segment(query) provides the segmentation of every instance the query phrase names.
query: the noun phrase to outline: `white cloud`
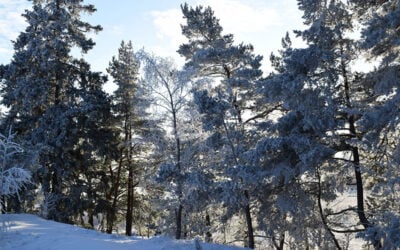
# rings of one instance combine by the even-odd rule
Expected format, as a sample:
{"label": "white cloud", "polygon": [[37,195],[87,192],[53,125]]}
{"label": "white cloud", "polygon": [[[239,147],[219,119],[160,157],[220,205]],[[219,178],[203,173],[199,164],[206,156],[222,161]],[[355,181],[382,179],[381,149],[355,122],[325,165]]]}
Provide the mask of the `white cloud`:
{"label": "white cloud", "polygon": [[168,9],[170,10],[160,11],[155,11],[151,12],[151,14],[153,18],[153,23],[157,29],[157,35],[160,39],[168,37],[172,38],[173,37],[179,37],[181,33],[180,26],[183,20],[181,11],[178,9]]}
{"label": "white cloud", "polygon": [[[196,3],[205,6],[210,6],[215,12],[217,19],[218,17],[226,33],[254,33],[267,32],[271,26],[278,26],[282,24],[280,19],[279,10],[274,9],[263,4],[262,1],[254,2],[256,1],[222,0],[200,0]],[[180,26],[183,22],[182,14],[180,8],[161,11],[155,11],[151,12],[153,23],[157,31],[157,37],[164,40],[168,39],[175,44],[184,41]]]}
{"label": "white cloud", "polygon": [[150,13],[152,20],[153,25],[155,29],[156,34],[155,35],[160,42],[153,46],[149,46],[148,49],[160,56],[167,57],[172,57],[179,65],[183,65],[183,59],[175,52],[179,47],[179,45],[185,42],[185,38],[181,33],[181,25],[184,22],[182,13],[179,7],[175,9],[170,9],[163,11],[153,11]]}
{"label": "white cloud", "polygon": [[221,24],[227,33],[248,33],[267,32],[270,27],[282,25],[282,23],[280,19],[279,10],[273,8],[264,4],[265,1],[256,1],[222,0],[203,0],[202,3],[206,6],[210,6],[214,10],[215,14],[220,20]]}
{"label": "white cloud", "polygon": [[[292,0],[269,1],[263,0],[194,0],[188,1],[190,5],[194,6],[198,5],[209,6],[214,10],[215,14],[224,30],[224,34],[232,33],[237,43],[243,42],[253,44],[255,48],[255,53],[265,55],[264,61],[265,65],[263,68],[266,72],[270,72],[270,66],[268,62],[268,57],[271,52],[280,49],[281,45],[281,38],[284,37],[285,33],[294,29],[301,29],[302,24],[301,17],[301,13],[297,8],[296,1]],[[155,11],[151,12],[151,16],[156,33],[156,37],[160,40],[163,45],[153,49],[158,53],[156,54],[172,56],[178,60],[181,60],[175,52],[179,47],[179,45],[186,41],[181,34],[180,24],[184,22],[180,8],[176,8],[163,11]]]}

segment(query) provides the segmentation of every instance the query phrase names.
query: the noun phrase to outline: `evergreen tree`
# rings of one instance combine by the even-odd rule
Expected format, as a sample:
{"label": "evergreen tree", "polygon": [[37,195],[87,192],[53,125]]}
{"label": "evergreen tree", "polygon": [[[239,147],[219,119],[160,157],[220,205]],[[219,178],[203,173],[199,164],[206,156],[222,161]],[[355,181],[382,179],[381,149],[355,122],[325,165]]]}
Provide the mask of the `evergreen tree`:
{"label": "evergreen tree", "polygon": [[[348,6],[341,1],[298,1],[299,7],[304,13],[303,17],[309,28],[295,33],[307,42],[307,48],[292,49],[288,38],[283,39],[284,49],[280,56],[271,56],[273,65],[277,67],[277,73],[272,75],[259,89],[266,94],[269,103],[281,105],[282,109],[276,124],[271,127],[269,136],[259,142],[255,159],[262,159],[274,181],[268,184],[271,190],[281,187],[281,194],[290,193],[291,200],[277,196],[277,200],[273,201],[283,213],[282,225],[288,224],[285,215],[289,214],[292,222],[301,223],[307,230],[297,230],[289,229],[289,234],[300,242],[309,237],[311,231],[322,229],[330,241],[323,243],[316,237],[311,238],[304,244],[333,244],[338,250],[342,247],[334,232],[354,232],[362,229],[347,226],[336,224],[337,216],[352,211],[357,214],[359,223],[366,228],[372,226],[366,215],[364,203],[364,189],[361,166],[365,155],[356,144],[362,136],[357,126],[357,121],[365,108],[368,89],[361,85],[357,74],[353,74],[349,65],[355,58],[355,42],[345,35],[352,31],[353,20]],[[329,207],[329,203],[335,199],[337,190],[343,190],[348,176],[355,181],[357,188],[357,209],[348,208],[332,213],[336,208]],[[319,224],[309,224],[305,221],[301,222],[302,218],[314,218]],[[264,152],[266,157],[258,158],[260,152]],[[302,206],[297,211],[290,208]],[[343,226],[346,230],[341,230]]]}
{"label": "evergreen tree", "polygon": [[[140,64],[133,50],[131,42],[126,43],[123,41],[119,49],[118,58],[114,57],[110,63],[108,70],[118,87],[114,94],[114,113],[116,125],[121,138],[118,147],[117,165],[114,174],[116,174],[112,181],[113,197],[111,212],[108,223],[109,223],[107,231],[111,233],[116,213],[118,198],[121,194],[121,190],[126,190],[126,214],[125,218],[126,230],[126,235],[131,235],[135,210],[137,215],[142,208],[138,197],[141,195],[134,191],[141,182],[144,174],[146,163],[142,160],[150,153],[150,142],[148,138],[151,129],[155,130],[151,125],[151,120],[148,116],[147,110],[149,103],[147,99],[145,89],[141,84],[138,77]],[[125,171],[128,175],[125,189],[121,186],[126,178],[124,175]]]}
{"label": "evergreen tree", "polygon": [[198,84],[195,88],[194,98],[199,111],[203,117],[203,128],[211,133],[208,140],[214,149],[214,153],[221,154],[221,161],[215,166],[222,175],[219,184],[222,189],[220,200],[228,209],[227,217],[231,217],[238,212],[238,209],[242,209],[245,215],[246,221],[247,247],[255,248],[251,206],[253,199],[251,192],[257,184],[258,171],[257,167],[253,168],[247,164],[246,153],[250,146],[253,139],[250,130],[252,123],[256,119],[254,103],[255,99],[255,83],[262,77],[262,72],[259,68],[262,57],[254,55],[252,45],[234,45],[233,34],[222,35],[222,29],[211,8],[199,6],[194,9],[185,4],[181,6],[186,22],[182,27],[182,33],[188,38],[188,43],[181,45],[178,51],[186,60],[185,69],[192,74],[193,79],[207,79],[208,83],[202,86]]}
{"label": "evergreen tree", "polygon": [[[78,212],[79,198],[85,191],[80,183],[79,171],[86,171],[94,167],[96,149],[101,145],[93,143],[97,140],[93,136],[98,138],[99,129],[104,126],[100,122],[106,120],[107,112],[107,99],[101,87],[105,80],[100,74],[91,72],[90,67],[83,59],[76,59],[71,56],[71,48],[79,48],[84,54],[94,46],[94,42],[86,37],[86,32],[102,30],[100,26],[94,26],[82,21],[80,16],[82,12],[92,14],[95,10],[94,5],[85,5],[81,1],[69,0],[65,1],[57,0],[33,0],[32,10],[26,11],[24,15],[28,24],[26,30],[20,34],[14,44],[15,54],[4,75],[5,81],[2,90],[2,104],[10,108],[3,122],[4,127],[12,126],[16,131],[19,138],[29,143],[28,147],[34,147],[39,153],[39,167],[33,177],[40,183],[44,193],[56,198],[55,206],[49,217],[57,220],[70,222],[73,216]],[[96,125],[88,129],[87,125]],[[74,189],[74,184],[80,188]]]}
{"label": "evergreen tree", "polygon": [[372,215],[372,225],[364,234],[365,238],[376,245],[376,240],[380,239],[383,249],[399,248],[400,244],[398,237],[400,216],[398,209],[400,202],[400,198],[398,194],[399,184],[399,123],[400,119],[399,114],[400,93],[399,88],[399,57],[399,44],[400,38],[399,33],[400,1],[370,1],[368,5],[359,1],[353,1],[355,12],[360,14],[359,18],[364,26],[362,31],[361,48],[366,58],[372,62],[379,62],[377,67],[364,75],[360,81],[370,89],[369,107],[360,121],[360,129],[365,136],[359,146],[369,153],[369,160],[366,165],[370,170],[369,186],[371,186],[371,194],[368,200],[369,211]]}

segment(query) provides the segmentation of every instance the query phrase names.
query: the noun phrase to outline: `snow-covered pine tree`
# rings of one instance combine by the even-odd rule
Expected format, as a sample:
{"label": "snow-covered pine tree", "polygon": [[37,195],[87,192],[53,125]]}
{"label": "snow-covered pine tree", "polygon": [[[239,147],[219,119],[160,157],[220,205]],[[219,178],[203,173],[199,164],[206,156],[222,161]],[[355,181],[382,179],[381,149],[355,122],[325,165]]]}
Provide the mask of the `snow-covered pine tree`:
{"label": "snow-covered pine tree", "polygon": [[194,98],[199,111],[203,117],[203,128],[211,133],[207,141],[214,150],[213,154],[220,154],[221,161],[211,167],[222,176],[217,177],[222,192],[218,200],[228,209],[225,217],[229,218],[240,211],[244,212],[246,223],[246,234],[245,245],[251,248],[255,248],[251,206],[253,200],[252,193],[257,186],[257,180],[260,176],[257,168],[251,168],[247,163],[245,154],[251,144],[252,138],[251,130],[254,112],[254,96],[255,82],[263,76],[260,68],[262,57],[253,54],[253,46],[244,44],[234,45],[233,34],[223,35],[222,28],[210,7],[197,6],[193,8],[184,3],[181,7],[186,23],[182,27],[182,33],[188,39],[187,43],[180,45],[178,52],[186,59],[185,70],[192,74],[192,79],[200,79],[195,87]]}
{"label": "snow-covered pine tree", "polygon": [[137,91],[139,63],[135,57],[131,41],[125,44],[122,40],[119,50],[118,57],[113,57],[107,70],[113,78],[118,87],[114,94],[114,106],[113,111],[121,137],[121,142],[119,146],[120,150],[119,155],[117,160],[118,164],[116,171],[116,176],[112,182],[113,198],[111,210],[107,220],[108,225],[107,232],[112,234],[112,229],[117,211],[117,200],[120,195],[120,191],[122,184],[121,182],[124,176],[120,176],[126,172],[128,173],[127,190],[127,206],[125,219],[126,227],[125,234],[130,236],[132,232],[132,225],[134,189],[136,185],[134,183],[134,166],[133,161],[135,156],[134,147],[135,144],[133,140],[136,128],[134,124],[137,119],[135,112],[135,95]]}
{"label": "snow-covered pine tree", "polygon": [[[269,136],[259,142],[254,159],[262,159],[273,181],[268,183],[270,191],[280,186],[282,190],[269,197],[275,197],[275,201],[271,200],[271,205],[281,211],[282,229],[286,230],[299,244],[306,239],[305,245],[331,244],[337,248],[342,248],[341,243],[334,233],[359,231],[364,229],[355,226],[360,224],[367,228],[372,225],[366,216],[364,202],[364,187],[362,177],[361,167],[367,156],[367,152],[361,152],[358,146],[362,135],[357,127],[357,121],[365,108],[369,90],[359,82],[358,75],[351,71],[350,64],[356,57],[356,43],[346,35],[352,31],[353,18],[348,5],[341,1],[323,1],[306,0],[297,2],[304,13],[303,17],[309,28],[303,31],[295,31],[307,44],[307,48],[295,49],[291,48],[289,38],[284,39],[284,49],[279,56],[271,56],[273,65],[277,67],[277,73],[272,75],[259,90],[265,93],[267,102],[281,105],[282,111],[275,125],[271,127]],[[355,181],[357,188],[357,204],[341,211],[329,206],[330,201],[334,201],[337,191],[342,191],[348,178]],[[352,225],[337,224],[338,215],[342,216],[350,211],[359,223]],[[327,235],[322,243],[318,235],[321,231]],[[311,218],[319,222],[311,224],[306,222]],[[294,224],[302,224],[302,230]],[[291,218],[288,225],[286,215]],[[259,157],[264,154],[264,158]]]}
{"label": "snow-covered pine tree", "polygon": [[134,190],[142,183],[143,176],[145,172],[145,166],[149,163],[144,161],[150,154],[150,132],[155,133],[157,128],[152,121],[148,113],[148,108],[150,104],[149,97],[146,88],[139,79],[139,74],[140,62],[133,50],[132,41],[126,42],[122,41],[119,50],[118,56],[112,58],[108,71],[113,78],[118,87],[115,91],[113,95],[114,100],[113,109],[115,120],[115,127],[120,137],[119,141],[117,163],[115,168],[111,174],[114,177],[112,181],[112,188],[113,192],[111,196],[113,200],[109,217],[107,232],[111,234],[113,225],[118,208],[118,199],[125,190],[126,198],[125,233],[130,236],[132,233],[133,219],[134,214],[139,214],[143,208],[138,199],[141,195]]}
{"label": "snow-covered pine tree", "polygon": [[[93,153],[100,144],[95,144],[87,136],[98,136],[100,133],[90,133],[102,126],[86,128],[88,120],[97,125],[102,121],[107,120],[97,115],[107,115],[99,108],[99,104],[107,106],[106,96],[101,89],[105,79],[98,73],[90,72],[90,66],[82,59],[76,59],[71,54],[72,48],[80,49],[84,54],[94,46],[94,42],[86,37],[86,32],[102,30],[100,26],[93,26],[81,20],[81,16],[83,12],[90,14],[95,11],[94,5],[84,5],[82,0],[33,0],[32,5],[32,10],[27,10],[24,15],[28,24],[26,30],[20,34],[14,44],[15,52],[11,62],[6,68],[4,86],[2,90],[2,104],[9,108],[3,123],[4,128],[11,126],[15,129],[18,138],[28,143],[30,147],[34,147],[39,153],[39,163],[40,167],[35,174],[36,179],[40,184],[45,193],[51,193],[57,198],[56,207],[53,214],[49,214],[50,218],[62,221],[70,221],[78,209],[80,196],[84,193],[83,185],[79,179],[79,172],[92,168],[95,161]],[[88,158],[82,161],[82,151]],[[82,126],[87,130],[82,132]],[[71,187],[76,184],[76,188]]]}
{"label": "snow-covered pine tree", "polygon": [[[78,139],[74,152],[71,153],[75,166],[75,172],[72,183],[69,185],[70,191],[68,197],[72,202],[74,209],[74,213],[75,217],[82,217],[84,213],[88,213],[88,221],[89,225],[84,225],[93,228],[93,215],[100,213],[104,213],[105,209],[103,206],[104,202],[103,197],[108,190],[104,191],[104,184],[106,183],[99,180],[104,179],[108,170],[108,162],[115,154],[116,136],[112,128],[113,123],[110,97],[104,92],[102,87],[105,80],[101,74],[97,73],[91,73],[90,65],[81,60],[81,71],[84,72],[81,76],[78,92],[79,100],[76,105],[76,129],[76,135]],[[80,172],[80,175],[75,174]]]}
{"label": "snow-covered pine tree", "polygon": [[355,13],[361,13],[360,17],[363,27],[361,41],[361,48],[368,60],[378,66],[364,75],[361,82],[370,88],[370,100],[369,107],[360,121],[360,129],[364,135],[361,146],[365,151],[369,152],[369,160],[366,165],[370,171],[368,183],[372,188],[368,203],[369,212],[372,216],[373,225],[363,234],[365,239],[373,243],[379,238],[384,249],[394,249],[400,247],[399,233],[400,213],[398,208],[400,204],[399,187],[400,139],[400,116],[399,112],[400,98],[399,82],[400,78],[400,55],[399,51],[400,43],[400,1],[369,1],[368,5],[361,1],[353,0]]}

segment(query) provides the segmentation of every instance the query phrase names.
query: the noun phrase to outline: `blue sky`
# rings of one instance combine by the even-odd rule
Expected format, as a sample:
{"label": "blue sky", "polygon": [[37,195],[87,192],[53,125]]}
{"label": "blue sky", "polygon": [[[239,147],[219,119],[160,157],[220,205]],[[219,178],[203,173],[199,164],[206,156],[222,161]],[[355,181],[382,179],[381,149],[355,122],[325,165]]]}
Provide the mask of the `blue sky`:
{"label": "blue sky", "polygon": [[[94,4],[98,11],[89,17],[84,17],[92,24],[100,24],[104,30],[98,34],[90,34],[97,44],[94,49],[84,56],[92,65],[93,69],[104,72],[113,55],[117,53],[121,40],[132,40],[136,50],[144,48],[158,55],[173,57],[180,66],[184,61],[177,55],[176,51],[181,43],[185,41],[180,32],[180,24],[183,20],[179,5],[185,1],[176,0],[86,0],[85,3]],[[288,30],[302,29],[301,12],[297,10],[297,1],[293,0],[187,0],[187,4],[194,5],[200,4],[212,7],[220,21],[225,33],[233,33],[237,43],[243,42],[253,44],[256,53],[264,55],[264,71],[269,71],[268,60],[270,53],[280,48],[281,39]],[[4,64],[9,62],[12,55],[12,45],[10,41],[16,38],[19,33],[24,30],[25,24],[24,19],[20,16],[24,9],[28,8],[31,4],[26,0],[0,0],[0,63]]]}

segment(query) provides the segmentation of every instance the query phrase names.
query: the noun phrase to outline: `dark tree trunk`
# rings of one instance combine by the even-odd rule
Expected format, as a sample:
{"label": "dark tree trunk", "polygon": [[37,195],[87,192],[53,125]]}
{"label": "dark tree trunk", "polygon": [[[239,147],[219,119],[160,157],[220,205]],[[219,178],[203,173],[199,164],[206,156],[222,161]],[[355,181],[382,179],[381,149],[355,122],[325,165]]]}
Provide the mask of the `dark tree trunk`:
{"label": "dark tree trunk", "polygon": [[[106,232],[111,235],[113,228],[114,223],[116,216],[117,209],[118,195],[120,186],[120,182],[122,165],[122,153],[121,151],[121,156],[119,162],[117,171],[117,175],[114,180],[114,178],[112,178],[113,184],[113,199],[111,207],[109,213],[108,211],[107,223],[107,227]],[[110,172],[112,176],[112,169],[110,164]]]}
{"label": "dark tree trunk", "polygon": [[358,148],[355,147],[351,150],[353,151],[354,163],[354,168],[356,181],[357,197],[357,210],[358,216],[362,225],[366,228],[370,227],[370,223],[367,218],[365,214],[364,205],[364,198],[363,185],[361,171],[359,163],[360,159],[359,158]]}
{"label": "dark tree trunk", "polygon": [[283,232],[282,234],[279,241],[279,249],[282,250],[283,250],[284,246],[285,239],[285,235]]}
{"label": "dark tree trunk", "polygon": [[[178,129],[176,111],[174,108],[172,113],[173,117],[173,124],[176,150],[176,158],[177,172],[178,170],[177,177],[178,175],[177,184],[177,193],[179,205],[175,212],[176,214],[176,239],[181,239],[182,235],[182,215],[183,207],[181,203],[182,195],[182,190],[181,169],[181,156],[180,139],[178,135]],[[171,107],[174,107],[174,103],[173,100],[172,95],[170,92],[170,97]]]}
{"label": "dark tree trunk", "polygon": [[134,193],[133,176],[133,170],[131,166],[129,167],[128,180],[128,185],[127,204],[126,223],[126,233],[125,233],[127,236],[131,236],[132,234],[133,214],[133,198]]}
{"label": "dark tree trunk", "polygon": [[[254,234],[252,223],[251,212],[250,204],[247,204],[244,208],[244,213],[245,211],[247,229],[248,237],[248,247],[252,249],[256,248],[255,247]],[[249,199],[249,195],[247,191],[245,191],[245,195],[247,199],[248,201]]]}
{"label": "dark tree trunk", "polygon": [[3,195],[0,197],[1,201],[0,202],[2,205],[0,209],[0,214],[5,214],[6,212],[6,199],[5,195]]}
{"label": "dark tree trunk", "polygon": [[182,229],[182,215],[183,207],[182,205],[178,205],[180,206],[176,209],[175,213],[176,211],[176,239],[181,239]]}
{"label": "dark tree trunk", "polygon": [[127,203],[126,222],[126,230],[125,234],[128,236],[132,236],[133,213],[134,199],[134,184],[133,180],[134,176],[134,169],[132,160],[133,156],[132,137],[132,127],[131,114],[127,111],[126,115],[125,132],[125,144],[126,156],[128,172]]}
{"label": "dark tree trunk", "polygon": [[280,237],[281,238],[276,239],[276,238],[273,234],[272,239],[273,243],[276,249],[277,250],[283,250],[285,237],[285,233],[282,233]]}
{"label": "dark tree trunk", "polygon": [[335,245],[338,250],[342,250],[342,249],[336,237],[330,228],[329,229],[328,223],[324,214],[322,206],[322,193],[321,178],[318,167],[317,169],[316,174],[317,175],[318,183],[317,200],[320,217],[322,222],[325,229],[331,237],[331,238]]}
{"label": "dark tree trunk", "polygon": [[[360,160],[359,151],[357,147],[350,146],[352,150],[353,156],[353,161],[355,177],[356,181],[357,197],[357,211],[359,219],[364,228],[366,229],[372,226],[365,214],[364,197],[362,175],[360,165]],[[350,82],[348,78],[348,74],[346,64],[343,58],[341,62],[341,67],[342,75],[344,79],[344,83],[346,106],[348,108],[352,108],[351,100],[350,95]],[[347,121],[349,124],[349,131],[351,136],[357,138],[356,121],[354,115],[350,115],[347,117]],[[374,243],[373,243],[376,249],[380,249],[381,245],[379,239],[376,239]],[[341,48],[341,54],[344,55],[344,50],[342,45]]]}
{"label": "dark tree trunk", "polygon": [[207,230],[205,234],[205,241],[208,242],[212,242],[212,234],[209,229],[210,229],[211,225],[211,220],[209,215],[207,212],[206,216],[205,221],[206,219],[206,224],[205,222]]}

